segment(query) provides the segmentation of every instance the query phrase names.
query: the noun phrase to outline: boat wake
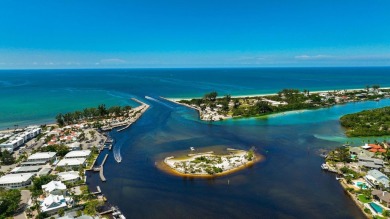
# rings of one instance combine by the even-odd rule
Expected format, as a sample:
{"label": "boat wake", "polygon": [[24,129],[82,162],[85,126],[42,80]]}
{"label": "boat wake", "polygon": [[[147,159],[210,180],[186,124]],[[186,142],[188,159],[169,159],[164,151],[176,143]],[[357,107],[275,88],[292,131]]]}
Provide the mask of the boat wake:
{"label": "boat wake", "polygon": [[146,99],[151,100],[167,107],[171,109],[173,109],[175,108],[163,102],[152,97],[146,96],[145,97]]}
{"label": "boat wake", "polygon": [[116,151],[114,148],[113,156],[114,154],[114,158],[119,164],[122,160],[122,158],[120,152],[120,148],[119,147]]}

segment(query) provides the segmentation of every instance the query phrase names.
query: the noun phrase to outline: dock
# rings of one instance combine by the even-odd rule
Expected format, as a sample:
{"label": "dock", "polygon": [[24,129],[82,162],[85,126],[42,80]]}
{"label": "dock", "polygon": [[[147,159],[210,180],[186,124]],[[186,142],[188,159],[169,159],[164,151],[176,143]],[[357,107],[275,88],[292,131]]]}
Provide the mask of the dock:
{"label": "dock", "polygon": [[106,181],[106,178],[104,176],[104,165],[108,156],[108,154],[106,154],[104,158],[100,167],[99,174],[101,181],[104,182]]}

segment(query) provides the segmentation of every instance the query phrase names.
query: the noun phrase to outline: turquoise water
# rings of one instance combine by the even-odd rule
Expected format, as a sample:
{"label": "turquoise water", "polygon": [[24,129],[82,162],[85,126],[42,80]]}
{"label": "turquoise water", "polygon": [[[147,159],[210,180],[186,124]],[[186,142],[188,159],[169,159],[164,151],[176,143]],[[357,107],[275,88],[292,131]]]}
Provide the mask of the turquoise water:
{"label": "turquoise water", "polygon": [[[205,93],[214,90],[222,94],[237,94],[272,93],[287,87],[315,90],[320,90],[364,87],[368,84],[379,84],[390,87],[389,68],[281,68],[279,69],[220,69],[90,70],[0,71],[0,99],[2,103],[0,111],[0,128],[6,128],[15,124],[21,126],[31,123],[50,122],[58,111],[65,112],[104,103],[108,105],[121,104],[135,104],[128,99],[135,97],[150,104],[150,108],[134,125],[122,132],[111,131],[116,143],[105,164],[106,183],[101,183],[97,175],[89,173],[88,184],[92,186],[99,185],[112,204],[118,205],[128,218],[313,218],[365,218],[360,211],[345,193],[333,175],[320,170],[323,159],[318,156],[317,150],[334,148],[347,141],[338,120],[341,115],[367,109],[389,105],[390,101],[353,103],[324,109],[261,118],[239,119],[210,123],[198,120],[196,111],[159,99],[158,96],[175,97],[201,96]],[[252,167],[230,175],[208,180],[176,177],[167,174],[156,168],[155,163],[167,156],[188,150],[192,146],[204,150],[220,147],[229,147],[247,150],[253,146],[266,157],[264,161]],[[119,153],[122,157],[122,163],[116,163],[112,153]],[[154,97],[160,101],[144,99],[145,95]],[[356,139],[356,144],[362,143],[362,139]]]}
{"label": "turquoise water", "polygon": [[374,202],[370,202],[369,204],[375,211],[377,213],[381,214],[383,212],[383,208],[375,203]]}
{"label": "turquoise water", "polygon": [[[179,98],[203,96],[204,93],[215,90],[221,95],[231,94],[240,95],[274,93],[284,88],[308,89],[312,91],[351,88],[363,88],[367,85],[374,84],[379,84],[383,87],[390,87],[389,68],[381,68],[269,68],[247,69],[144,69],[92,70],[0,70],[0,99],[2,106],[0,113],[0,129],[9,128],[15,125],[23,126],[33,123],[45,123],[52,122],[56,113],[72,111],[77,109],[94,106],[101,103],[108,105],[127,104],[135,104],[128,100],[132,97],[142,98],[146,95],[155,97],[160,96]],[[279,119],[285,121],[284,117]]]}

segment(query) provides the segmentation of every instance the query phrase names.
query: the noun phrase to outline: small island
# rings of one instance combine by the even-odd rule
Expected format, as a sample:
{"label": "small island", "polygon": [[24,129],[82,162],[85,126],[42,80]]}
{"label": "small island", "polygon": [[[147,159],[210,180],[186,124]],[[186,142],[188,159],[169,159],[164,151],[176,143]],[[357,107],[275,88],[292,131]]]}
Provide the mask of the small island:
{"label": "small island", "polygon": [[181,158],[176,158],[172,156],[164,159],[164,163],[176,174],[183,176],[205,177],[210,176],[215,176],[227,174],[251,165],[260,160],[261,155],[256,155],[253,148],[247,151],[228,148],[228,154],[224,155],[218,155],[213,152],[209,152],[193,154],[188,154],[187,157]]}
{"label": "small island", "polygon": [[357,113],[345,115],[340,118],[341,125],[347,129],[346,134],[349,137],[377,136],[390,135],[390,107],[384,107],[377,109],[369,110],[365,110]]}

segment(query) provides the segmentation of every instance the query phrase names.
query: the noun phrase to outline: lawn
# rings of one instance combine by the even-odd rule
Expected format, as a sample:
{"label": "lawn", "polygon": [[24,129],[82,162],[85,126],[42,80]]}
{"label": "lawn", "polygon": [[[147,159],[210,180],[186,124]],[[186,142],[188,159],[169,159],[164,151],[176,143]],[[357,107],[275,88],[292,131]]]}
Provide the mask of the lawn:
{"label": "lawn", "polygon": [[363,203],[367,203],[371,202],[371,199],[368,199],[364,196],[366,195],[360,194],[358,197],[359,201]]}

